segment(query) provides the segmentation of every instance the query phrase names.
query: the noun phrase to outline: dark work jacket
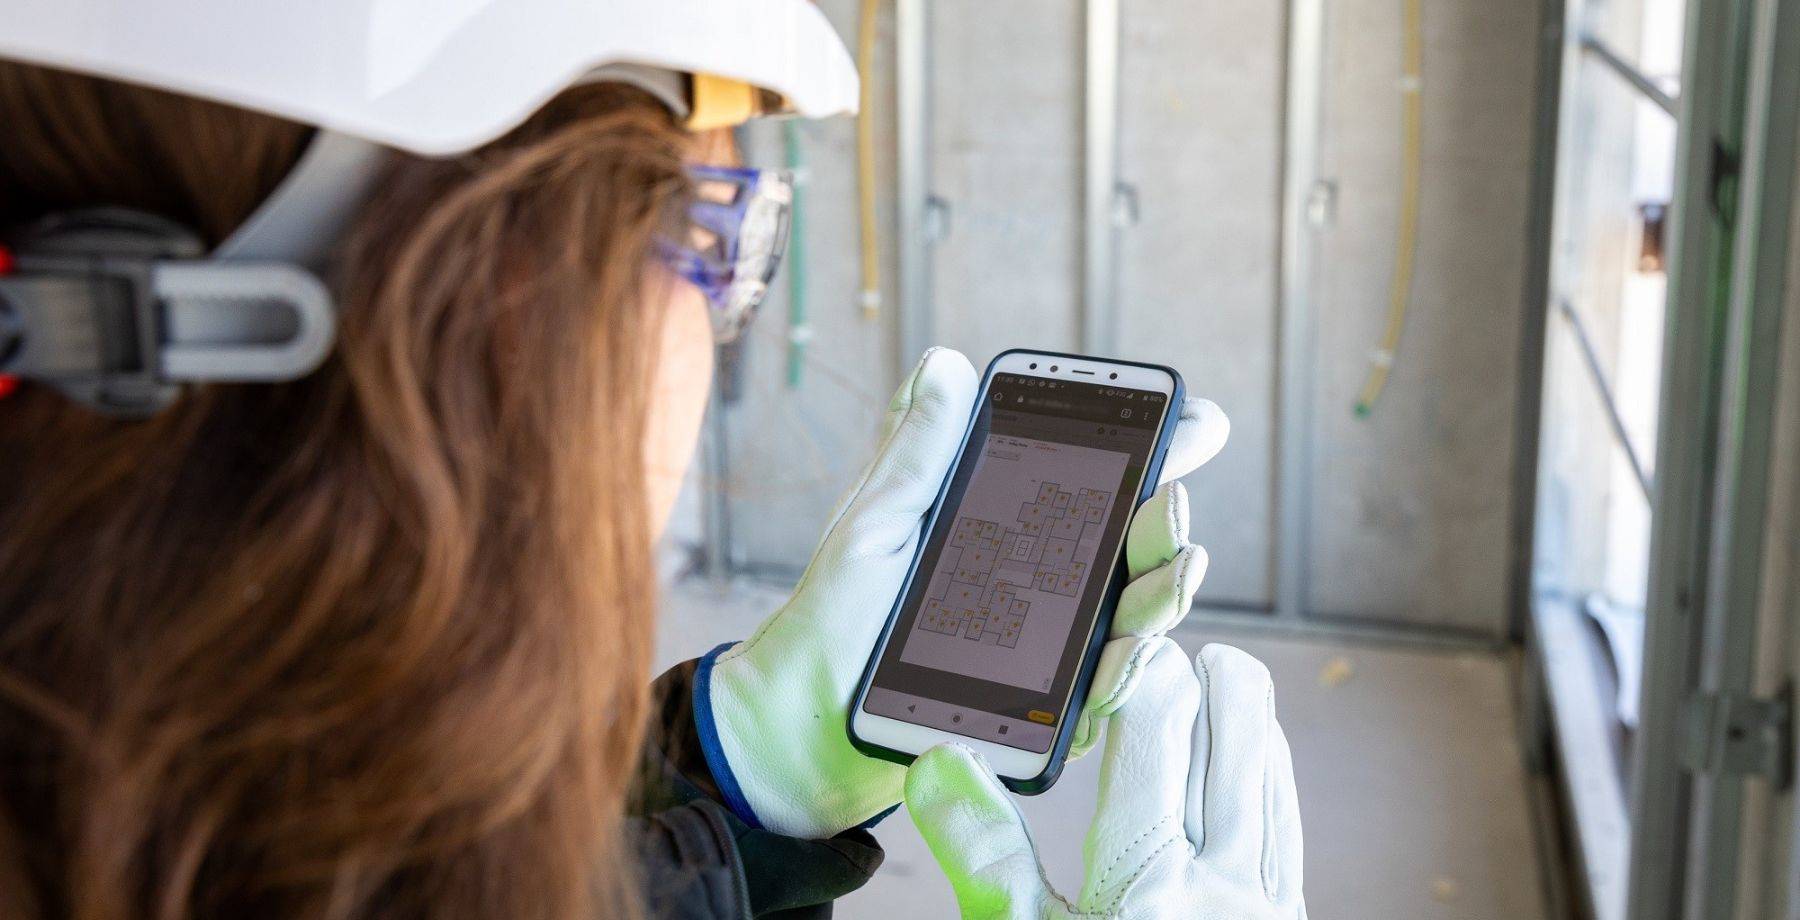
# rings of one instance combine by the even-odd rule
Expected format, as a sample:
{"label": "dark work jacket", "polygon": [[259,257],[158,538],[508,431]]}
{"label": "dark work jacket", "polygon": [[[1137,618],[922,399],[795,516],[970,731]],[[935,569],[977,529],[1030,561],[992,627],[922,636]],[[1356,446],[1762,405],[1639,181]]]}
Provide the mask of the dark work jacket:
{"label": "dark work jacket", "polygon": [[658,920],[735,920],[754,917],[775,920],[812,920],[831,917],[831,902],[863,885],[883,861],[883,851],[868,831],[856,828],[824,841],[787,837],[753,826],[725,806],[701,750],[694,721],[692,698],[696,662],[690,660],[670,670],[654,682],[652,717],[628,831],[635,843],[647,915]]}

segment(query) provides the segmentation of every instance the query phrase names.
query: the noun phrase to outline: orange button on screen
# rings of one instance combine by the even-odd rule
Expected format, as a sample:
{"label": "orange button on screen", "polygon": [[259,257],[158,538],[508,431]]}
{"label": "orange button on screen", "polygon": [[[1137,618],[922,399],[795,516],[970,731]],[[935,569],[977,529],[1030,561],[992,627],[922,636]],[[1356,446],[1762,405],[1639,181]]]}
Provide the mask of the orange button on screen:
{"label": "orange button on screen", "polygon": [[1033,710],[1027,713],[1027,718],[1032,721],[1043,724],[1053,724],[1055,720],[1054,714],[1049,712],[1038,710]]}

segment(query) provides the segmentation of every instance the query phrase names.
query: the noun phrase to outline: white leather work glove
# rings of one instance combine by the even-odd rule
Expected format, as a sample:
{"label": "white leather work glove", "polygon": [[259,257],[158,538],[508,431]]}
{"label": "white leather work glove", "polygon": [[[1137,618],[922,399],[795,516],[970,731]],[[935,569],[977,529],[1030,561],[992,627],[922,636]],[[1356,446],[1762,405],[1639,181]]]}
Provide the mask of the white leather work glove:
{"label": "white leather work glove", "polygon": [[1096,813],[1085,844],[1086,878],[1077,900],[1069,901],[1050,888],[1017,805],[980,757],[957,743],[944,744],[927,751],[910,767],[904,794],[909,813],[952,884],[965,920],[1046,920],[1050,918],[1188,918],[1192,920],[1304,920],[1302,835],[1289,749],[1275,718],[1271,681],[1264,665],[1242,651],[1223,645],[1206,645],[1192,668],[1174,642],[1162,637],[1129,699],[1110,720]]}
{"label": "white leather work glove", "polygon": [[[743,642],[721,646],[701,659],[694,680],[694,710],[703,753],[726,806],[752,826],[796,837],[827,837],[881,816],[899,803],[906,768],[863,755],[851,745],[847,729],[850,700],[914,557],[921,524],[961,447],[979,382],[968,360],[954,350],[936,349],[927,352],[891,401],[879,451],[837,513],[790,599]],[[1079,751],[1092,746],[1099,733],[1098,720],[1122,703],[1131,676],[1146,658],[1135,650],[1145,638],[1160,635],[1184,616],[1206,568],[1205,551],[1187,543],[1187,502],[1180,484],[1170,482],[1138,511],[1128,531],[1126,554],[1132,579],[1118,608],[1073,742]],[[1222,448],[1230,426],[1216,404],[1191,398],[1184,403],[1162,471],[1167,481],[1194,470]]]}

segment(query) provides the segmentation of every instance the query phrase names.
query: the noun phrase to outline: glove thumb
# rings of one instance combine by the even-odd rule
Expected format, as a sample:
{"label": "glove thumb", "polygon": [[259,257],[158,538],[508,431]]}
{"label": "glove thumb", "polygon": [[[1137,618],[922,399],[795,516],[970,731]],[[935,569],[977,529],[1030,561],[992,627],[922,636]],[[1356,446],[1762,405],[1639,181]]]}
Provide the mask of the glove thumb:
{"label": "glove thumb", "polygon": [[953,742],[936,746],[918,757],[907,772],[904,797],[910,816],[952,885],[964,920],[971,918],[1041,918],[1045,900],[1056,897],[1047,887],[1024,819],[985,761],[966,747]]}

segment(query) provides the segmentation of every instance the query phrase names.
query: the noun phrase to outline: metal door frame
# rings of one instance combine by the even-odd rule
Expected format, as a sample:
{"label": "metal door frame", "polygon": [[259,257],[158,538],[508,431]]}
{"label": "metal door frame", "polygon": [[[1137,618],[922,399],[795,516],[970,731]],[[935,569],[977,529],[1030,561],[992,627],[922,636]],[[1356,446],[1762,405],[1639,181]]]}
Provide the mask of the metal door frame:
{"label": "metal door frame", "polygon": [[1627,916],[1636,920],[1674,920],[1681,915],[1689,840],[1692,777],[1684,766],[1688,705],[1697,687],[1703,615],[1716,517],[1714,486],[1719,473],[1720,391],[1724,370],[1723,318],[1729,308],[1722,282],[1732,259],[1733,216],[1722,198],[1736,151],[1742,151],[1741,73],[1745,41],[1744,0],[1688,0],[1677,132],[1676,183],[1668,229],[1669,272],[1651,534],[1650,584],[1647,595],[1641,718],[1633,753]]}
{"label": "metal door frame", "polygon": [[[1669,279],[1652,512],[1651,582],[1648,598],[1641,727],[1635,738],[1624,905],[1591,886],[1589,906],[1605,914],[1620,909],[1632,920],[1708,920],[1730,916],[1737,900],[1744,780],[1708,754],[1707,723],[1696,718],[1722,697],[1747,695],[1760,596],[1780,323],[1788,280],[1784,277],[1794,203],[1796,95],[1800,93],[1800,0],[1688,0],[1680,98],[1673,98],[1597,37],[1579,32],[1581,2],[1568,3],[1561,40],[1561,81],[1585,59],[1605,67],[1677,118],[1676,188],[1669,232]],[[1541,320],[1555,308],[1556,292],[1540,254],[1549,252],[1554,215],[1535,199],[1529,262],[1545,269],[1543,278],[1528,277],[1526,291],[1544,296],[1533,312]],[[1529,573],[1531,520],[1522,515],[1514,535],[1522,553],[1514,572]],[[1536,191],[1555,186],[1556,157],[1539,158]],[[1536,466],[1536,427],[1520,435],[1519,462]],[[1540,127],[1555,89],[1540,86]],[[1528,352],[1525,361],[1541,374],[1541,356]],[[1548,727],[1539,724],[1529,731],[1547,737]],[[1605,397],[1604,379],[1592,380]],[[1562,0],[1546,0],[1552,13]]]}
{"label": "metal door frame", "polygon": [[[1741,162],[1737,177],[1735,248],[1730,274],[1719,411],[1723,423],[1718,437],[1711,548],[1696,689],[1701,699],[1749,699],[1759,689],[1754,685],[1755,645],[1761,614],[1773,441],[1795,185],[1797,104],[1800,93],[1800,4],[1792,0],[1752,0],[1741,13],[1749,37],[1745,52]],[[1691,836],[1684,916],[1695,919],[1732,916],[1738,900],[1746,779],[1715,752],[1700,752],[1689,791]]]}

